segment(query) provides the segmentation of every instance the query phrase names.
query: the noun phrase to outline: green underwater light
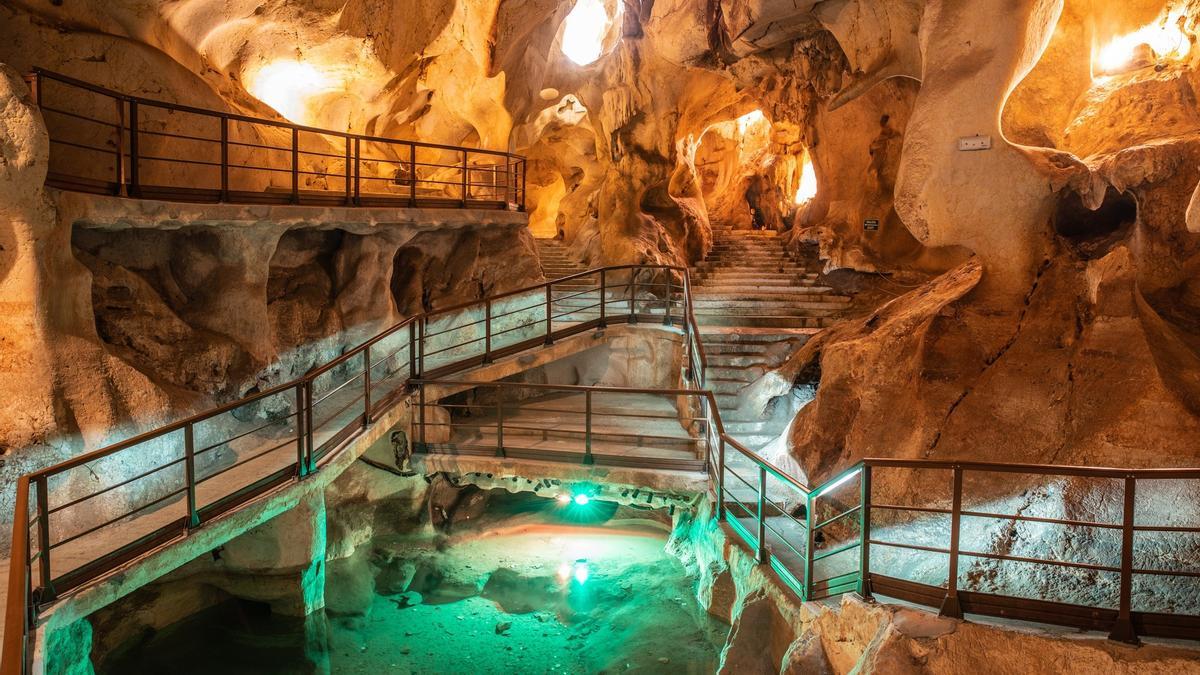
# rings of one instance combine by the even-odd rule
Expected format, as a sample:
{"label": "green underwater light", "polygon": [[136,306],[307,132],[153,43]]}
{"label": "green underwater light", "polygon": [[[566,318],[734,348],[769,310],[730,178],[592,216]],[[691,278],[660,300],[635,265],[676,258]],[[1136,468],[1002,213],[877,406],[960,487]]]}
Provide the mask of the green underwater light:
{"label": "green underwater light", "polygon": [[569,486],[563,485],[563,491],[555,495],[556,509],[559,518],[570,523],[579,524],[597,524],[609,520],[615,513],[620,505],[616,502],[607,501],[601,498],[604,487],[589,483],[579,483]]}

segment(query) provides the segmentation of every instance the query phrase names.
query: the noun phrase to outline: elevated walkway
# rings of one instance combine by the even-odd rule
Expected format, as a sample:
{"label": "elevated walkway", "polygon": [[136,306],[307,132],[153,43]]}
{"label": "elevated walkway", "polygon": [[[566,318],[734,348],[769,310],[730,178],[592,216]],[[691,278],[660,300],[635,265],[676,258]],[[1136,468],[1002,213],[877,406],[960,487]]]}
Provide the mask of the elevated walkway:
{"label": "elevated walkway", "polygon": [[526,159],[512,153],[357,134],[321,128],[129,95],[39,68],[27,80],[49,130],[51,149],[47,186],[68,191],[179,202],[439,209],[525,210]]}
{"label": "elevated walkway", "polygon": [[[846,593],[881,594],[940,608],[943,615],[980,614],[1107,631],[1115,639],[1134,641],[1140,635],[1200,639],[1200,612],[1148,610],[1134,604],[1134,580],[1195,579],[1200,573],[1148,556],[1134,533],[1199,533],[1200,528],[1164,521],[1160,510],[1138,506],[1138,483],[1200,480],[1200,469],[1143,470],[886,459],[864,459],[822,485],[811,488],[735,439],[725,428],[716,395],[704,386],[709,367],[692,308],[688,270],[663,266],[608,267],[408,319],[299,379],[18,479],[1,673],[15,675],[31,668],[38,634],[122,594],[296,504],[393,429],[408,429],[427,466],[542,464],[628,476],[634,471],[668,474],[677,483],[703,484],[703,467],[718,516],[731,532],[805,601]],[[683,369],[679,389],[544,385],[500,379],[612,336],[618,326],[627,331],[658,331],[680,341]],[[1124,508],[1116,519],[1094,522],[1052,516],[973,510],[972,478],[1024,475],[1018,486],[1050,481],[1097,479],[1121,486]],[[964,520],[973,518],[1119,531],[1120,564],[1077,562],[976,550],[961,539]],[[973,588],[968,566],[979,559],[1047,566],[1057,589],[1077,584],[1079,568],[1114,576],[1118,599],[1093,605]],[[951,485],[949,503],[908,499],[873,489],[873,482],[911,469],[935,473]],[[878,556],[884,549],[938,554],[947,563],[944,585],[905,578],[909,564],[904,557]],[[580,316],[562,304],[559,283],[576,283],[583,277],[596,286],[595,312]],[[950,520],[948,542],[913,540],[911,525],[897,525],[896,512],[910,519]]]}

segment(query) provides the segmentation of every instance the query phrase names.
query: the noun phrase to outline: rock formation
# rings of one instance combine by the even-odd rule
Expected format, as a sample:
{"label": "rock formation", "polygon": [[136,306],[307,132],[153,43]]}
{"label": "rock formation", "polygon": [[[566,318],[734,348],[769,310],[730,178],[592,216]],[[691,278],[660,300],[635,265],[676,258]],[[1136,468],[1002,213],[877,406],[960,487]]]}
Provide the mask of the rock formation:
{"label": "rock formation", "polygon": [[[11,477],[197,409],[290,380],[403,317],[536,282],[541,276],[531,235],[557,237],[585,264],[698,263],[711,253],[714,228],[780,230],[794,251],[817,251],[828,274],[850,274],[885,301],[815,336],[753,386],[744,406],[770,416],[777,396],[806,401],[770,452],[817,484],[865,456],[1152,467],[1197,465],[1200,416],[1200,0],[604,0],[587,36],[566,26],[576,2],[552,0],[258,0],[218,3],[201,0],[15,0],[0,6],[0,313],[0,391],[10,412],[0,423],[1,476]],[[38,109],[20,74],[41,67],[129,94],[335,130],[520,153],[527,156],[528,227],[513,219],[451,223],[428,213],[398,223],[392,213],[221,206],[209,210],[160,202],[92,199],[43,187],[51,159],[82,162],[83,155],[50,148],[46,130],[52,111]],[[1054,514],[1114,501],[1108,487],[1035,485],[1016,498],[995,480],[980,490],[1006,503]],[[872,657],[883,670],[906,650],[926,650],[927,669],[940,673],[958,637],[914,644],[884,626]],[[791,642],[745,649],[746,663],[763,655],[841,672],[847,658]],[[1038,533],[979,533],[991,551],[1033,546]],[[1157,496],[1151,506],[1196,512],[1194,492]],[[278,128],[235,130],[238,143],[277,143]],[[878,483],[884,494],[903,494],[921,481],[911,476]],[[163,178],[186,183],[204,169],[157,169]],[[1010,578],[981,563],[975,576],[1000,587]],[[879,627],[907,621],[847,606]],[[1161,541],[1155,551],[1186,559],[1192,547]],[[286,175],[260,179],[256,191],[290,188]],[[112,115],[81,95],[72,102],[99,116]],[[773,622],[770,608],[746,606],[757,622]],[[1102,540],[1083,537],[1082,549],[1112,552]],[[1196,592],[1183,589],[1170,602],[1197,603]],[[1083,582],[1063,591],[1066,595],[1093,593]]]}

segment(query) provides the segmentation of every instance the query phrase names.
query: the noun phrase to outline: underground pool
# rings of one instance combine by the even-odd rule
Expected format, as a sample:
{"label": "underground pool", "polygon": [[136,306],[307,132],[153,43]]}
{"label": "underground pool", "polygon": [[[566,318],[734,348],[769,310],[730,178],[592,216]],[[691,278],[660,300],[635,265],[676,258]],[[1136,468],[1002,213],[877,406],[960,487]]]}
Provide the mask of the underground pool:
{"label": "underground pool", "polygon": [[99,673],[482,673],[715,673],[729,627],[709,616],[696,600],[695,581],[668,548],[670,521],[664,514],[584,498],[560,500],[507,494],[490,500],[488,508],[471,520],[458,521],[450,531],[432,531],[429,527],[378,533],[348,556],[328,564],[325,587],[326,609],[306,620],[274,616],[266,604],[228,598],[163,629],[138,635],[94,661]]}

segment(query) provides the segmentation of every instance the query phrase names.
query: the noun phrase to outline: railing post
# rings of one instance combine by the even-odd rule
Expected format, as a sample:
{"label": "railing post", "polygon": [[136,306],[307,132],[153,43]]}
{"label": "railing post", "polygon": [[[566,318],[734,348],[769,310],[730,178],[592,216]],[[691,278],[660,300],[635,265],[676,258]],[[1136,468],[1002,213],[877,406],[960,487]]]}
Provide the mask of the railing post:
{"label": "railing post", "polygon": [[409,161],[410,165],[409,206],[415,209],[416,205],[417,166],[416,161],[416,147],[415,143],[409,143],[410,153]]}
{"label": "railing post", "polygon": [[870,511],[871,495],[871,465],[863,463],[860,474],[860,576],[858,588],[858,594],[865,599],[872,599],[870,584],[870,545],[871,515]]}
{"label": "railing post", "polygon": [[138,128],[139,124],[138,103],[133,100],[129,100],[129,185],[128,192],[131,197],[137,198],[141,196],[139,161],[140,155]]}
{"label": "railing post", "polygon": [[600,314],[599,319],[599,327],[602,328],[606,327],[606,271],[602,267],[599,273],[600,277],[599,300],[599,310]]}
{"label": "railing post", "polygon": [[517,164],[520,168],[521,185],[520,204],[519,208],[520,212],[526,212],[526,190],[527,164],[527,160],[523,159]]}
{"label": "railing post", "polygon": [[421,378],[424,378],[426,372],[425,363],[425,344],[426,318],[423,316],[418,319],[419,326],[418,329],[418,355],[417,370]]}
{"label": "railing post", "polygon": [[419,420],[418,437],[420,446],[423,452],[428,452],[426,429],[426,409],[425,384],[418,384],[419,394]]}
{"label": "railing post", "polygon": [[758,465],[758,488],[757,519],[757,545],[755,555],[755,559],[758,564],[764,564],[767,560],[765,517],[766,497],[766,470],[764,466]]}
{"label": "railing post", "polygon": [[553,330],[552,326],[553,314],[552,283],[545,284],[545,307],[546,305],[545,319],[546,327],[544,344],[549,345],[553,344]]}
{"label": "railing post", "polygon": [[960,527],[961,513],[963,469],[959,466],[954,466],[953,474],[949,564],[947,584],[947,593],[940,610],[939,615],[947,617],[962,618],[962,612],[958,596],[957,581],[958,575]]}
{"label": "railing post", "polygon": [[363,369],[364,367],[364,415],[362,425],[364,429],[368,426],[371,416],[371,371],[370,346],[369,344],[364,347],[363,353],[364,357]]}
{"label": "railing post", "polygon": [[299,204],[299,152],[298,148],[299,136],[299,131],[297,127],[292,127],[291,148],[291,202],[294,204]]}
{"label": "railing post", "polygon": [[306,401],[306,383],[301,382],[296,389],[296,405],[297,415],[296,419],[297,433],[297,478],[303,478],[308,474],[306,457],[307,457],[306,447],[309,441],[307,408]]}
{"label": "railing post", "polygon": [[629,323],[637,323],[636,302],[637,298],[638,278],[639,268],[632,268],[630,272],[630,312]]}
{"label": "railing post", "polygon": [[228,118],[223,115],[220,118],[220,195],[219,200],[222,202],[229,202],[229,165]]}
{"label": "railing post", "polygon": [[463,209],[467,208],[468,196],[468,152],[464,149],[462,152],[461,179],[461,205]]}
{"label": "railing post", "polygon": [[593,417],[592,408],[592,390],[588,388],[585,392],[585,448],[584,465],[593,465],[595,461],[592,452],[592,421]]}
{"label": "railing post", "polygon": [[[690,284],[690,273],[685,269],[683,273],[683,315],[682,319],[684,332],[686,336],[691,336],[692,298],[692,290]],[[698,340],[700,336],[696,336]]]}
{"label": "railing post", "polygon": [[483,363],[488,364],[492,362],[491,352],[492,336],[492,303],[490,298],[485,301],[485,351],[483,357]]}
{"label": "railing post", "polygon": [[355,181],[354,176],[355,163],[352,146],[357,139],[353,139],[349,136],[346,136],[345,141],[344,191],[344,197],[346,205],[350,206],[354,204],[354,185]]}
{"label": "railing post", "polygon": [[512,174],[513,160],[511,156],[507,154],[505,155],[504,190],[504,198],[505,208],[508,209],[510,204],[515,204],[515,191],[512,180]]}
{"label": "railing post", "polygon": [[125,100],[115,96],[114,100],[118,120],[117,127],[117,141],[115,151],[115,158],[116,162],[114,179],[115,177],[114,195],[119,196],[124,193],[126,180],[124,163],[125,126],[126,122],[125,109]]}
{"label": "railing post", "polygon": [[666,296],[665,307],[665,315],[663,323],[666,326],[672,326],[672,305],[673,279],[670,271],[667,270]]}
{"label": "railing post", "polygon": [[497,442],[496,457],[505,457],[506,455],[504,448],[504,410],[503,387],[497,384],[496,388],[498,416],[497,429]]}
{"label": "railing post", "polygon": [[361,138],[355,137],[353,142],[354,150],[354,170],[353,201],[356,206],[361,205]]}
{"label": "railing post", "polygon": [[306,474],[312,474],[316,469],[314,456],[316,451],[315,440],[315,413],[314,380],[305,380],[305,387],[306,419],[306,455],[307,461]]}
{"label": "railing post", "polygon": [[813,598],[813,575],[816,539],[813,529],[814,520],[813,516],[816,502],[815,493],[806,494],[805,515],[805,532],[806,536],[805,561],[802,585],[802,599],[807,602]]}
{"label": "railing post", "polygon": [[189,423],[184,429],[185,463],[186,497],[188,511],[186,529],[196,528],[200,522],[197,505],[196,488],[194,425]]}
{"label": "railing post", "polygon": [[1110,632],[1109,639],[1135,644],[1139,642],[1131,617],[1132,591],[1132,575],[1134,556],[1134,536],[1136,497],[1136,478],[1132,474],[1126,476],[1124,482],[1124,502],[1122,522],[1122,550],[1118,615]]}
{"label": "railing post", "polygon": [[718,435],[718,452],[717,485],[718,522],[726,521],[725,496],[725,466],[726,444],[725,440],[723,436]]}
{"label": "railing post", "polygon": [[409,343],[408,347],[409,355],[409,380],[418,379],[421,375],[418,368],[417,350],[417,344],[419,340],[417,327],[420,320],[409,322]]}
{"label": "railing post", "polygon": [[36,502],[38,526],[38,538],[40,590],[38,601],[43,604],[56,598],[56,594],[53,585],[51,562],[51,551],[49,521],[48,492],[48,481],[45,475],[39,475],[36,479],[37,497]]}

